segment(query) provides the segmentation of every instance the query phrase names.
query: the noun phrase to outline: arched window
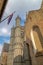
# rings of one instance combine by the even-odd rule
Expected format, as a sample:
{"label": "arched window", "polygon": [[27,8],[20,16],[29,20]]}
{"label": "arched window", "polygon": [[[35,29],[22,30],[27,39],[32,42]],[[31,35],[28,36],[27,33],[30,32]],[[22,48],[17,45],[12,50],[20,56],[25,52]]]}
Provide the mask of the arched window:
{"label": "arched window", "polygon": [[33,26],[32,30],[33,28],[33,31],[36,31],[40,40],[42,46],[43,48],[43,37],[41,33],[40,29],[37,25]]}
{"label": "arched window", "polygon": [[43,38],[40,30],[38,26],[36,25],[32,27],[31,34],[31,38],[34,49],[35,55],[36,53],[37,52],[42,52],[43,48]]}

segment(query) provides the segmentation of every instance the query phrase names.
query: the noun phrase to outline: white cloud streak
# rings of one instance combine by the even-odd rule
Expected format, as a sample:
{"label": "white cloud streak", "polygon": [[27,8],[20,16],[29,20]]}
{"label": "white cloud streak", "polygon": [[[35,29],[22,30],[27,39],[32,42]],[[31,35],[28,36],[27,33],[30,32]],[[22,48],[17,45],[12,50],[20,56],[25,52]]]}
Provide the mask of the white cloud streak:
{"label": "white cloud streak", "polygon": [[7,30],[9,29],[2,27],[4,28],[0,28],[0,36],[10,36],[10,31]]}

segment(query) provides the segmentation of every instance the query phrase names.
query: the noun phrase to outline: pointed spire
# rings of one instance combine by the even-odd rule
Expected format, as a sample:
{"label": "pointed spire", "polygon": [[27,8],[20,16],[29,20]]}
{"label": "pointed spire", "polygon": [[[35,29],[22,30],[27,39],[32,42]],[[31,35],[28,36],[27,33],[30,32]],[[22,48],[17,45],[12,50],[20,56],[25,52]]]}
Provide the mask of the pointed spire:
{"label": "pointed spire", "polygon": [[18,15],[15,20],[16,20],[16,26],[20,26],[20,23],[21,19]]}
{"label": "pointed spire", "polygon": [[20,20],[22,19],[18,16],[17,16],[15,20],[19,19]]}

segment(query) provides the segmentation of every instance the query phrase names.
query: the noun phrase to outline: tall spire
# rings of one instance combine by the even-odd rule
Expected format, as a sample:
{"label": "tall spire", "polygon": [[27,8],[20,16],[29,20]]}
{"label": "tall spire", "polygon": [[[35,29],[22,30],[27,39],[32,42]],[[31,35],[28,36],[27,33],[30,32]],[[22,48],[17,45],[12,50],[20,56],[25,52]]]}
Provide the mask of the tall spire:
{"label": "tall spire", "polygon": [[20,23],[21,19],[18,15],[15,20],[16,20],[16,26],[20,26]]}

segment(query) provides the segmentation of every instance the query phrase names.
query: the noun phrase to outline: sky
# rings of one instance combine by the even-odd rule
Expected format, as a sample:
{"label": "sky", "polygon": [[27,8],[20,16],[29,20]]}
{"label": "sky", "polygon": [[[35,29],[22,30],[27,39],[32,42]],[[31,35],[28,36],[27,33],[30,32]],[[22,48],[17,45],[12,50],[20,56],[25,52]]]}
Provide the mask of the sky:
{"label": "sky", "polygon": [[21,18],[21,25],[23,26],[26,19],[26,13],[30,12],[28,11],[36,10],[40,9],[42,1],[43,0],[8,0],[5,10],[3,15],[2,20],[13,12],[16,11],[15,14],[14,14],[12,19],[9,25],[7,24],[8,20],[8,18],[4,21],[1,23],[0,24],[0,55],[3,47],[4,42],[10,43],[11,29],[14,25],[15,27],[15,18],[19,15]]}

